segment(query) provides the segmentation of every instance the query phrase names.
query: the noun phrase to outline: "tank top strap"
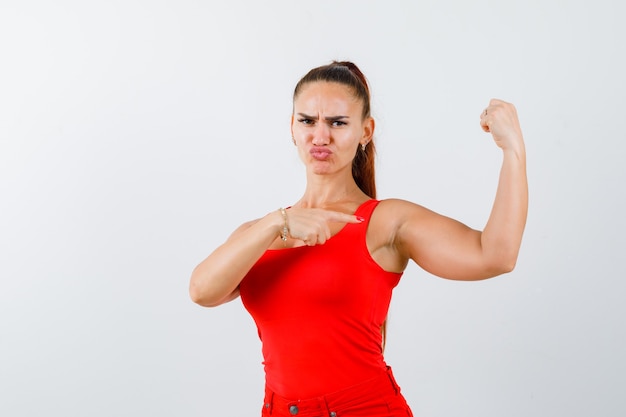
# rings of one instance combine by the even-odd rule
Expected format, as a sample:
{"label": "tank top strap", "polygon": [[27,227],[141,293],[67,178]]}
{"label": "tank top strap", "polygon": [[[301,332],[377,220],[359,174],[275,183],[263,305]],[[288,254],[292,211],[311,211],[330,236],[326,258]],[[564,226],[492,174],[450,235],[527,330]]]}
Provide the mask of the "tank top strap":
{"label": "tank top strap", "polygon": [[366,235],[371,216],[379,201],[374,199],[366,201],[359,206],[354,213],[355,216],[363,217],[364,221],[360,223],[356,223],[346,224],[341,231],[330,240],[335,244],[348,244],[342,250],[348,250],[347,248],[360,251],[364,250],[368,253],[366,241]]}
{"label": "tank top strap", "polygon": [[362,217],[366,220],[366,223],[369,223],[370,218],[373,212],[376,207],[381,201],[374,199],[372,199],[365,202],[358,207],[355,213],[355,215]]}

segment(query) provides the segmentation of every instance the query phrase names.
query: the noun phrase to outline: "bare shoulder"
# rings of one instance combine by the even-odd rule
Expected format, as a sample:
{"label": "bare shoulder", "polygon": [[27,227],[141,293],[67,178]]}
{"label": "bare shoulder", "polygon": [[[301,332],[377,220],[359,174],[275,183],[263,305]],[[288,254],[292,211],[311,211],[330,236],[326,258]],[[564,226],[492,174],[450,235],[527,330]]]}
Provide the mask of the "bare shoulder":
{"label": "bare shoulder", "polygon": [[406,200],[398,199],[387,199],[381,200],[375,211],[377,217],[380,217],[385,223],[399,227],[404,223],[410,219],[416,220],[423,219],[437,215],[436,213],[418,204]]}
{"label": "bare shoulder", "polygon": [[413,230],[422,230],[427,227],[433,225],[446,218],[437,213],[421,205],[406,200],[398,199],[386,199],[381,201],[372,216],[372,221],[378,230],[384,230],[392,236],[392,242],[395,246],[399,243],[398,239],[402,239],[403,232],[407,227]]}
{"label": "bare shoulder", "polygon": [[381,208],[385,207],[393,209],[424,209],[424,207],[415,203],[406,200],[395,198],[385,199],[380,201],[379,205]]}
{"label": "bare shoulder", "polygon": [[409,252],[403,246],[403,231],[408,224],[428,223],[428,218],[435,213],[417,204],[401,199],[385,199],[380,202],[373,212],[368,229],[367,240],[370,253],[376,262],[384,269],[388,271],[399,272],[403,271],[409,258]]}
{"label": "bare shoulder", "polygon": [[438,213],[418,204],[408,201],[400,199],[389,199],[380,201],[380,212],[377,214],[394,229],[395,233],[402,233],[403,229],[410,228],[412,233],[422,231],[426,231],[448,225],[459,224],[456,221],[444,215]]}

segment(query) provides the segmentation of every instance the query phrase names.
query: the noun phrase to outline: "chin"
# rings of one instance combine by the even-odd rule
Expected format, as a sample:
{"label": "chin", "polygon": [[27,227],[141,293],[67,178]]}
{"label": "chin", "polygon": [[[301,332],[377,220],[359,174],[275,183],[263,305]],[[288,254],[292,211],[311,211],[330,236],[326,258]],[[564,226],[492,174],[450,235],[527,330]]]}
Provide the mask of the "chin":
{"label": "chin", "polygon": [[322,175],[327,174],[331,172],[331,168],[330,164],[324,162],[320,163],[320,161],[316,161],[313,163],[309,164],[308,169],[308,171],[314,174],[318,175]]}
{"label": "chin", "polygon": [[328,169],[324,169],[318,168],[319,169],[314,168],[310,170],[310,172],[316,175],[325,175],[329,173],[330,172]]}

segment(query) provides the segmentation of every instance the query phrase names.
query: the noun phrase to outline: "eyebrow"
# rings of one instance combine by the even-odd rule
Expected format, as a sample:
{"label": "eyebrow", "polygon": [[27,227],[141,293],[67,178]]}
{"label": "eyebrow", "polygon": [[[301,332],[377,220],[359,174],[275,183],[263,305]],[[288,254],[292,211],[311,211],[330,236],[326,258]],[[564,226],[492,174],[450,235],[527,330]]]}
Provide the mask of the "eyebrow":
{"label": "eyebrow", "polygon": [[[349,119],[349,116],[340,115],[338,116],[334,116],[326,117],[325,120],[328,121],[337,121],[343,119]],[[298,116],[302,117],[302,118],[314,120],[318,120],[317,116],[313,116],[307,115],[303,113],[298,113]]]}

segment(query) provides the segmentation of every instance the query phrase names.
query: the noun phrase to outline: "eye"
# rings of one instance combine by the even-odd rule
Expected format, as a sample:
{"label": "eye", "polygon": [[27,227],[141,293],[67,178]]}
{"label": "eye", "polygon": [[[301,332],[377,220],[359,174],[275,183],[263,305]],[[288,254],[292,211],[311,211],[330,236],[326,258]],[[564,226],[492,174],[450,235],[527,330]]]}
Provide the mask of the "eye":
{"label": "eye", "polygon": [[338,127],[347,125],[347,123],[343,121],[339,120],[336,120],[331,123],[331,125],[334,127]]}
{"label": "eye", "polygon": [[306,118],[301,118],[297,120],[299,121],[298,122],[303,124],[306,125],[311,125],[313,124],[313,120]]}

